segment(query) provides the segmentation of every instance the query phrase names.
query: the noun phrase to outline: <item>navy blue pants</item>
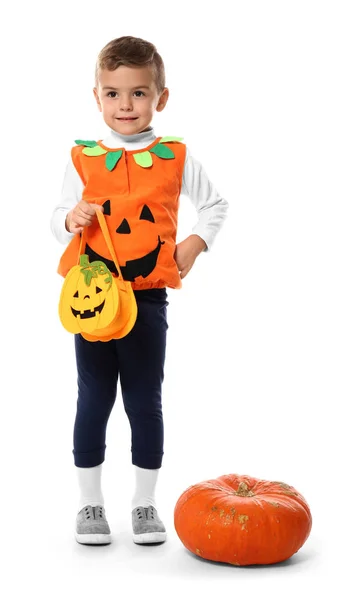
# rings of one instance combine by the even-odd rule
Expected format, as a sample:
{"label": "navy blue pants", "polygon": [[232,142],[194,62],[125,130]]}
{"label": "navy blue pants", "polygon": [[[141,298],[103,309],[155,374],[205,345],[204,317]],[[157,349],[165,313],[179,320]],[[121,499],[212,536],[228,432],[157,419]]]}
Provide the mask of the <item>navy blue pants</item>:
{"label": "navy blue pants", "polygon": [[143,468],[158,469],[162,463],[164,435],[161,392],[164,375],[164,368],[167,327],[167,293],[165,288],[135,291],[138,308],[138,315],[134,326],[130,333],[122,339],[105,342],[89,342],[79,334],[75,335],[75,346],[78,377],[78,392],[77,409],[74,427],[74,447],[73,452],[75,465],[79,467],[92,467],[100,464],[105,460],[106,438],[106,429],[109,417],[116,399],[118,378],[120,382],[124,407],[130,423],[132,464]]}

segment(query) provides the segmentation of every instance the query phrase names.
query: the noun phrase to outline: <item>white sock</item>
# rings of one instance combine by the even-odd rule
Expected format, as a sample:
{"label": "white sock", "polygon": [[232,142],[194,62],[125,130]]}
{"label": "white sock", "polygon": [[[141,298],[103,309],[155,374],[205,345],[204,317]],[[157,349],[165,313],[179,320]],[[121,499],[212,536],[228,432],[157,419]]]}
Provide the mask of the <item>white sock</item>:
{"label": "white sock", "polygon": [[160,469],[145,469],[134,465],[135,469],[135,481],[136,479],[135,491],[132,500],[132,510],[138,506],[142,506],[146,507],[151,505],[156,508],[155,495],[155,489],[158,475]]}
{"label": "white sock", "polygon": [[89,505],[93,506],[100,505],[104,506],[104,499],[101,488],[101,484],[102,464],[96,465],[98,466],[86,468],[76,467],[79,486],[80,491],[79,508],[80,511],[84,506]]}

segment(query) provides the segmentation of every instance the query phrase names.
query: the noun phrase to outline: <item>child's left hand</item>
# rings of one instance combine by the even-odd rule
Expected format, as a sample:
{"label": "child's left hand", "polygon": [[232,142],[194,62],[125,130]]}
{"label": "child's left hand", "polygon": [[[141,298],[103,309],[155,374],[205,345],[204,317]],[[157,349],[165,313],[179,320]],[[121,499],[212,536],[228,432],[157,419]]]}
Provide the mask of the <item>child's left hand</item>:
{"label": "child's left hand", "polygon": [[206,248],[206,244],[202,238],[196,234],[192,234],[184,240],[178,244],[176,246],[174,257],[178,267],[180,274],[181,280],[185,277],[192,267],[198,255]]}

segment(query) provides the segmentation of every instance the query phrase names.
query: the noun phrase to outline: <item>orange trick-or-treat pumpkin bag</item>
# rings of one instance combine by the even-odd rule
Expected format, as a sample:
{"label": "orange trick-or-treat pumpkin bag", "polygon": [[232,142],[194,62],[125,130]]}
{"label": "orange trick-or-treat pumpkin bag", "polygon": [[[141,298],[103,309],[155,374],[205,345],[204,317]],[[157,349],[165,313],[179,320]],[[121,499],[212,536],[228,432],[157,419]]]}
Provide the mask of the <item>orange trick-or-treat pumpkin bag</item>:
{"label": "orange trick-or-treat pumpkin bag", "polygon": [[78,263],[69,270],[62,287],[59,304],[59,314],[61,322],[66,330],[73,334],[80,333],[87,341],[107,341],[124,337],[130,332],[135,323],[137,315],[137,306],[133,290],[130,282],[123,279],[102,211],[96,210],[98,221],[109,251],[118,273],[117,277],[113,275],[104,262],[99,260],[89,262],[89,256],[84,253],[87,239],[87,227],[84,228],[80,243]]}

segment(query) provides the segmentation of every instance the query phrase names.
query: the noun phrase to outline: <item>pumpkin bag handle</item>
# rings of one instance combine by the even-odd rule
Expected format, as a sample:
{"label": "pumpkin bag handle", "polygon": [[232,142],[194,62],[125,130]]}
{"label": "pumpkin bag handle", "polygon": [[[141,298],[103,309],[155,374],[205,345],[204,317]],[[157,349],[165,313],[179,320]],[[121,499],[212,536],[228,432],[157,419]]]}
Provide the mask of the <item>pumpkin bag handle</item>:
{"label": "pumpkin bag handle", "polygon": [[[116,255],[112,242],[104,215],[102,211],[96,209],[96,213],[101,230],[106,242],[107,247],[109,251],[116,268],[120,282],[120,286],[125,292],[126,288],[125,283],[123,278],[121,272]],[[81,235],[81,239],[78,257],[78,262],[79,264],[80,256],[84,253],[86,244],[88,226],[83,228],[83,235]]]}

